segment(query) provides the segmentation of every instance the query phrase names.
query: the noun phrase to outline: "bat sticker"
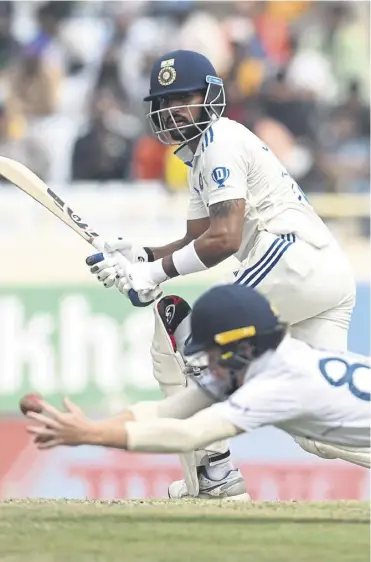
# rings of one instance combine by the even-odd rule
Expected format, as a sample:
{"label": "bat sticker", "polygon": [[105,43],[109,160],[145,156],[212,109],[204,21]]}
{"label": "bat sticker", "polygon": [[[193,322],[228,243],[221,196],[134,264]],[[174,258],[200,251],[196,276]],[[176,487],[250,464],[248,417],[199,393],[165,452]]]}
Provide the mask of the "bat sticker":
{"label": "bat sticker", "polygon": [[77,226],[83,230],[86,234],[92,238],[100,236],[90,228],[87,223],[83,222],[82,218],[78,215],[69,207],[66,204],[62,199],[49,188],[48,187],[47,193],[53,198],[54,202],[63,212],[67,212],[68,215]]}

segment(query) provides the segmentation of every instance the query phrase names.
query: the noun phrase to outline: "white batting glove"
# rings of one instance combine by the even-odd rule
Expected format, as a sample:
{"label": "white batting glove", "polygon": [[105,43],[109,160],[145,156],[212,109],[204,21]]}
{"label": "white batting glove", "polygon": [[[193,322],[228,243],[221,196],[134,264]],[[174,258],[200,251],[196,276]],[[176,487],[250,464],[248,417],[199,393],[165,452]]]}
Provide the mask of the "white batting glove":
{"label": "white batting glove", "polygon": [[122,238],[118,238],[105,242],[103,253],[95,254],[87,258],[86,262],[90,267],[90,271],[104,287],[109,288],[115,284],[116,274],[124,269],[125,264],[123,258],[132,263],[137,262],[147,262],[154,256],[143,247],[134,245],[128,240]]}
{"label": "white batting glove", "polygon": [[104,253],[111,254],[114,252],[117,252],[126,258],[130,263],[143,262],[154,261],[153,255],[149,248],[145,248],[134,244],[129,240],[120,237],[118,238],[106,241],[104,247]]}
{"label": "white batting glove", "polygon": [[137,292],[133,289],[129,283],[125,283],[121,277],[120,287],[118,287],[120,292],[126,296],[130,300],[132,305],[136,307],[141,307],[147,306],[152,303],[163,294],[162,290],[158,285],[155,289]]}
{"label": "white batting glove", "polygon": [[124,258],[124,267],[117,273],[115,282],[116,286],[120,292],[127,295],[130,289],[133,289],[138,295],[140,302],[145,303],[151,302],[157,298],[162,294],[162,290],[159,286],[161,282],[165,281],[168,277],[162,267],[161,260],[149,263],[137,263],[133,264]]}
{"label": "white batting glove", "polygon": [[107,257],[102,253],[98,253],[88,257],[86,260],[87,265],[90,267],[90,271],[103,286],[107,288],[112,287],[115,283],[116,274],[121,271],[123,266],[120,260],[125,259],[121,256],[112,254],[112,257]]}

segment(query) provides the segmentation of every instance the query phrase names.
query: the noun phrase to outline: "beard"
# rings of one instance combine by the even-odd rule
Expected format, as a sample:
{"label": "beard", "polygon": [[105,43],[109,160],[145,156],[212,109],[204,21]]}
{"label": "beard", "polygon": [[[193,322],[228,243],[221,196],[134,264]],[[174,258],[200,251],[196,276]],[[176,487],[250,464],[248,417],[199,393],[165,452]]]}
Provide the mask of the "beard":
{"label": "beard", "polygon": [[201,133],[200,129],[194,125],[190,124],[189,126],[185,127],[179,130],[175,129],[169,132],[170,137],[175,141],[179,141],[180,143],[185,142],[186,142]]}
{"label": "beard", "polygon": [[[175,123],[169,116],[165,122],[165,128],[173,129],[168,133],[172,140],[181,143],[186,142],[196,136],[201,134],[200,128],[194,125],[192,121],[182,116],[181,119],[175,117]],[[175,129],[175,124],[179,127],[179,129]]]}

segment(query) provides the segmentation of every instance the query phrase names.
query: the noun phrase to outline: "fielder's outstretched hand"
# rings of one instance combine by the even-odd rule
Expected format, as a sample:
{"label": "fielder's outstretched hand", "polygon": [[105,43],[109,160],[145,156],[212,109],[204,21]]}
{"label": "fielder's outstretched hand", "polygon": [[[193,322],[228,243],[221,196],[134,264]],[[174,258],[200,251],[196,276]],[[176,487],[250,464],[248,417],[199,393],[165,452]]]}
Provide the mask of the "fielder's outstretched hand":
{"label": "fielder's outstretched hand", "polygon": [[81,409],[67,398],[65,398],[64,403],[66,410],[65,412],[59,410],[43,400],[40,404],[45,412],[50,415],[39,414],[34,412],[28,412],[26,417],[39,423],[36,425],[27,425],[26,431],[34,436],[34,441],[39,449],[47,449],[62,445],[76,446],[83,444],[88,444],[94,441],[95,427],[96,423],[85,415]]}

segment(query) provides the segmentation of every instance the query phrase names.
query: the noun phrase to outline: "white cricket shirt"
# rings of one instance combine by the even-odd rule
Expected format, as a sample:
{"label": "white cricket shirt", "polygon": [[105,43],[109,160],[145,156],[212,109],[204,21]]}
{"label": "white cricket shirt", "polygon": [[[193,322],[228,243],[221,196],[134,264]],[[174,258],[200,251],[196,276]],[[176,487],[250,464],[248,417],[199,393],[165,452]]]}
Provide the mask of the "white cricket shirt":
{"label": "white cricket shirt", "polygon": [[[247,371],[244,384],[226,400],[211,406],[212,410],[244,431],[249,432],[262,426],[271,425],[281,429],[294,436],[303,437],[345,447],[370,447],[370,403],[371,375],[369,358],[347,352],[342,353],[317,350],[302,342],[287,336],[276,351],[269,351],[251,364]],[[211,375],[207,375],[212,389],[214,390]]]}
{"label": "white cricket shirt", "polygon": [[235,257],[241,261],[245,259],[253,246],[256,235],[263,229],[277,235],[293,233],[303,240],[313,244],[317,247],[323,247],[333,240],[329,231],[308,202],[297,184],[266,145],[248,129],[235,121],[220,117],[202,136],[194,156],[187,145],[183,145],[174,153],[189,166],[188,179],[190,194],[188,220],[204,218],[209,216],[209,206],[226,200],[241,199],[246,200],[245,220],[242,243]]}

